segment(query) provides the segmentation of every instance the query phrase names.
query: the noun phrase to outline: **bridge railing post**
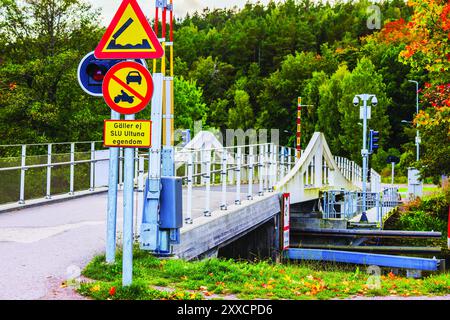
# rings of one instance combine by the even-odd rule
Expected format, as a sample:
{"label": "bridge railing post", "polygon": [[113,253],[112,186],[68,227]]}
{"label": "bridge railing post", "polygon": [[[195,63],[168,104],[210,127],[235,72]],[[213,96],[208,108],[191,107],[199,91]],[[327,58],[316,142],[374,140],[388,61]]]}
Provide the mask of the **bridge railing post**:
{"label": "bridge railing post", "polygon": [[346,165],[347,173],[347,180],[351,180],[350,171],[350,162],[347,158],[347,167]]}
{"label": "bridge railing post", "polygon": [[278,146],[274,144],[270,144],[272,145],[272,169],[271,180],[271,184],[270,189],[272,193],[277,180],[278,174]]}
{"label": "bridge railing post", "polygon": [[95,142],[91,142],[91,152],[90,157],[91,155],[90,170],[90,187],[89,191],[94,191],[95,189],[95,149]]}
{"label": "bridge railing post", "polygon": [[[228,148],[230,149],[225,149],[230,152],[231,155],[232,156],[227,158],[227,162],[229,163],[232,168],[236,165],[236,155],[233,148]],[[231,184],[230,185],[234,184],[235,175],[234,174],[234,169],[231,169],[227,171],[227,183]]]}
{"label": "bridge railing post", "polygon": [[227,210],[227,185],[228,181],[227,176],[227,149],[223,148],[222,150],[221,167],[221,181],[222,185],[221,200],[221,204],[220,209],[223,210]]}
{"label": "bridge railing post", "polygon": [[248,200],[252,200],[253,198],[253,180],[254,168],[253,149],[255,147],[251,146],[249,147],[248,164],[248,191],[247,198]]}
{"label": "bridge railing post", "polygon": [[270,160],[270,146],[269,144],[265,144],[264,163],[264,192],[268,192],[269,190],[269,180]]}
{"label": "bridge railing post", "polygon": [[308,187],[309,185],[309,175],[310,165],[309,163],[306,167],[304,175],[304,187]]}
{"label": "bridge railing post", "polygon": [[47,157],[47,170],[46,193],[46,199],[51,199],[51,177],[52,165],[51,167],[52,161],[52,144],[48,144]]}
{"label": "bridge railing post", "polygon": [[20,204],[24,204],[25,202],[25,175],[26,167],[25,169],[26,163],[26,145],[22,145],[21,150],[21,169],[20,182],[19,201],[18,203]]}
{"label": "bridge railing post", "polygon": [[350,161],[350,179],[349,179],[353,184],[354,178],[354,162],[352,161]]}
{"label": "bridge railing post", "polygon": [[193,178],[193,174],[194,158],[195,154],[192,150],[188,153],[187,166],[187,185],[186,208],[186,212],[185,223],[187,224],[191,224],[193,223],[192,216],[192,196]]}
{"label": "bridge railing post", "polygon": [[210,194],[211,174],[211,150],[206,150],[202,149],[202,155],[204,167],[204,171],[203,174],[206,194],[205,201],[205,205],[204,216],[209,217],[211,216],[210,203],[210,198],[211,192]]}
{"label": "bridge railing post", "polygon": [[236,173],[236,187],[235,204],[240,206],[241,202],[241,183],[242,155],[242,151],[240,146],[237,147],[236,160],[236,167],[235,171]]}
{"label": "bridge railing post", "polygon": [[292,149],[290,148],[288,148],[288,171],[289,173],[292,168],[292,162],[291,164],[292,158],[292,153],[291,155]]}
{"label": "bridge railing post", "polygon": [[211,164],[212,170],[211,168],[212,172],[212,182],[213,186],[215,184],[216,176],[215,170],[216,166],[216,154],[214,150],[210,151],[212,152]]}
{"label": "bridge railing post", "polygon": [[259,190],[258,194],[259,196],[263,196],[264,194],[264,158],[263,160],[264,154],[264,145],[259,145],[258,148],[259,148],[258,163],[258,170]]}
{"label": "bridge railing post", "polygon": [[193,173],[193,177],[192,175],[193,182],[192,180],[193,185],[196,185],[197,183],[197,176],[196,178],[197,170],[197,163],[198,151],[196,150],[192,150],[192,160],[193,168],[192,166]]}
{"label": "bridge railing post", "polygon": [[138,230],[138,221],[141,221],[140,216],[141,211],[142,213],[143,205],[144,181],[145,165],[145,159],[142,155],[138,159],[138,186],[136,194],[137,198],[137,203],[135,212],[134,225],[134,234],[136,235],[140,234],[140,230]]}
{"label": "bridge railing post", "polygon": [[74,195],[74,172],[75,162],[74,164],[75,158],[75,143],[71,143],[70,146],[70,186],[69,195]]}

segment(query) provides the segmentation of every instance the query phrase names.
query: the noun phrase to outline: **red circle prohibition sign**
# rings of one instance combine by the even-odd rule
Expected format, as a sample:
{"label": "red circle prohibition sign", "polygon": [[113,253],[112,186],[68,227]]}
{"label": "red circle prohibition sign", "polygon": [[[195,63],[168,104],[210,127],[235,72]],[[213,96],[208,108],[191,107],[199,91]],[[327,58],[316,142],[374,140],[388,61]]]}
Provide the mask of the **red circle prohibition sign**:
{"label": "red circle prohibition sign", "polygon": [[126,61],[114,65],[107,73],[103,82],[102,88],[104,99],[108,106],[113,110],[119,113],[128,115],[137,113],[146,108],[152,97],[154,89],[152,76],[146,67],[138,63],[130,61]]}

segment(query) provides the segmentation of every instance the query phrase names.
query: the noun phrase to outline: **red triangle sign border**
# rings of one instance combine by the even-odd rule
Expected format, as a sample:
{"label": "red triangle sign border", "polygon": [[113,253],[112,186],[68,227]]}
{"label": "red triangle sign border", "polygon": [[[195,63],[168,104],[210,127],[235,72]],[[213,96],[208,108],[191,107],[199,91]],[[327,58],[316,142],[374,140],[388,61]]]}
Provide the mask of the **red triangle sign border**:
{"label": "red triangle sign border", "polygon": [[[164,51],[156,35],[138,4],[136,0],[123,0],[120,6],[102,38],[100,42],[95,50],[94,54],[97,59],[156,59],[160,58],[164,55]],[[127,50],[122,52],[103,52],[109,41],[111,36],[118,24],[129,4],[131,6],[148,36],[155,50],[146,52],[140,51]]]}

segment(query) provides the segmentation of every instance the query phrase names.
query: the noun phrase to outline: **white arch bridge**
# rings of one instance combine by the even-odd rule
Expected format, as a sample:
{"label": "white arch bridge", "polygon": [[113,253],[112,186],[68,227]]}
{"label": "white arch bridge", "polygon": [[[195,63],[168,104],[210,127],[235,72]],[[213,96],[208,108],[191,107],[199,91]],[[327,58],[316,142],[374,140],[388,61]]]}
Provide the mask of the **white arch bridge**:
{"label": "white arch bridge", "polygon": [[[176,150],[176,161],[177,175],[183,178],[183,212],[184,224],[181,230],[181,243],[172,247],[174,255],[187,259],[210,254],[275,217],[280,211],[281,193],[291,193],[291,204],[317,201],[323,193],[329,191],[319,205],[323,218],[344,221],[357,220],[362,210],[357,193],[361,186],[361,168],[354,162],[344,158],[333,156],[322,133],[315,133],[300,158],[296,159],[294,149],[275,145],[270,143],[229,147],[223,147],[215,142],[211,134],[202,132],[187,146]],[[21,149],[21,157],[4,162],[0,168],[0,175],[15,173],[19,201],[0,205],[0,213],[20,209],[23,216],[43,212],[39,208],[45,207],[47,215],[53,215],[63,222],[69,223],[94,221],[102,224],[105,219],[107,181],[108,151],[96,149],[96,142],[79,143],[2,146]],[[142,195],[144,188],[145,172],[148,167],[148,153],[142,154],[136,150],[135,199],[134,234],[139,235],[142,210]],[[383,214],[393,206],[380,205],[380,176],[372,169],[371,190],[376,197],[368,205],[369,222],[381,227]],[[39,148],[48,152],[40,156],[27,156],[27,151],[33,148]],[[42,189],[43,197],[36,196],[36,176],[39,172],[42,177],[37,189]],[[80,209],[79,216],[75,221],[71,212]],[[338,200],[337,193],[346,193],[346,197]],[[119,222],[122,197],[119,191]],[[26,199],[27,195],[34,192],[34,199]],[[0,228],[4,216],[0,215]],[[123,170],[120,165],[120,177]],[[99,231],[103,243],[103,234]],[[65,184],[60,182],[65,177]]]}

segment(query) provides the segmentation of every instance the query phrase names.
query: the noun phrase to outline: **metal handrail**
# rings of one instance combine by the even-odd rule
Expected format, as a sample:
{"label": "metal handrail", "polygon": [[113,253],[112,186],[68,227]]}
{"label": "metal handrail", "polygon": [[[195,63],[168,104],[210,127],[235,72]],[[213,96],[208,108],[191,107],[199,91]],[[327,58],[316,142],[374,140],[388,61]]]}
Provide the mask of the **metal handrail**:
{"label": "metal handrail", "polygon": [[80,164],[87,163],[94,163],[104,161],[109,161],[109,157],[104,159],[97,159],[81,160],[77,160],[73,162],[63,162],[48,164],[44,164],[28,165],[24,166],[8,167],[0,168],[0,171],[5,171],[22,170],[26,170],[38,168],[53,167],[59,166]]}
{"label": "metal handrail", "polygon": [[76,141],[70,142],[53,142],[41,143],[23,144],[18,144],[4,145],[0,145],[0,147],[20,147],[25,145],[26,146],[39,146],[58,145],[62,145],[67,144],[69,145],[73,143],[76,144],[80,144],[95,143],[104,142],[101,140],[99,141],[82,141],[74,142]]}

